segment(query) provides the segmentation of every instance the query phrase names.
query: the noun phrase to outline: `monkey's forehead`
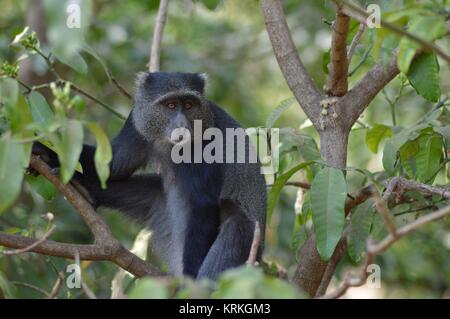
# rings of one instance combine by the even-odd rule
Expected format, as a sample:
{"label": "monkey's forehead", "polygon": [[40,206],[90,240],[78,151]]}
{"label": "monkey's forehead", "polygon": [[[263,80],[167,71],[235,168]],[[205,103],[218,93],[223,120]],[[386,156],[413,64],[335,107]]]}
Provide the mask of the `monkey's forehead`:
{"label": "monkey's forehead", "polygon": [[203,75],[195,73],[166,72],[156,72],[152,73],[146,72],[138,76],[138,85],[139,89],[143,89],[147,92],[151,92],[159,94],[183,90],[199,92],[198,93],[203,95],[205,84],[205,78]]}

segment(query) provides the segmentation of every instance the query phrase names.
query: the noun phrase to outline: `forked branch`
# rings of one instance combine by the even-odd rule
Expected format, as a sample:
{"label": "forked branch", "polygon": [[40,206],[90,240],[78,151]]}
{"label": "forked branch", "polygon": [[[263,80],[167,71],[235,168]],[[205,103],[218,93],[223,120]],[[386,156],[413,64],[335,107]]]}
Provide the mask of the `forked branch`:
{"label": "forked branch", "polygon": [[161,271],[152,265],[141,259],[125,248],[113,235],[109,227],[103,219],[94,209],[84,197],[70,184],[64,185],[57,176],[53,174],[49,166],[36,155],[31,155],[30,167],[49,180],[74,207],[80,215],[93,234],[95,239],[95,243],[91,245],[82,245],[63,243],[53,241],[45,239],[36,240],[32,238],[4,233],[0,233],[0,245],[11,248],[20,249],[26,249],[27,252],[34,252],[46,255],[73,259],[79,254],[80,258],[86,260],[97,260],[112,261],[120,267],[128,271],[137,277],[147,276],[145,275],[156,276],[162,275]]}

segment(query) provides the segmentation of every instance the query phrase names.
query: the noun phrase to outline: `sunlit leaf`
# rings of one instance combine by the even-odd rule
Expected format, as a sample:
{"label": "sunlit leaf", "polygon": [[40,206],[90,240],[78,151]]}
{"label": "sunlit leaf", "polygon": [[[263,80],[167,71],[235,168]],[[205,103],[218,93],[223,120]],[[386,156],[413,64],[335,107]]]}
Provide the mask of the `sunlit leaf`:
{"label": "sunlit leaf", "polygon": [[347,190],[347,185],[342,171],[338,169],[329,167],[324,167],[315,177],[311,186],[311,199],[312,217],[317,243],[317,249],[322,259],[326,261],[331,257],[337,244],[341,237],[343,229],[345,216],[344,209]]}
{"label": "sunlit leaf", "polygon": [[132,299],[163,299],[168,298],[168,288],[164,284],[164,283],[154,278],[143,278],[137,282],[135,287],[129,293],[128,297]]}
{"label": "sunlit leaf", "polygon": [[96,138],[96,143],[97,145],[94,159],[96,168],[101,184],[102,188],[106,188],[106,180],[108,179],[110,171],[109,168],[109,164],[112,159],[112,153],[111,146],[109,140],[107,136],[101,127],[95,123],[92,122],[87,124],[87,126]]}
{"label": "sunlit leaf", "polygon": [[434,134],[432,135],[425,135],[419,139],[420,149],[416,156],[417,174],[417,180],[424,182],[428,182],[437,172],[440,167],[440,163],[442,159],[443,153],[443,149],[442,140],[440,136]]}
{"label": "sunlit leaf", "polygon": [[31,111],[34,121],[45,126],[47,126],[53,121],[54,117],[53,113],[44,96],[38,92],[34,91],[29,94],[28,99],[31,107]]}
{"label": "sunlit leaf", "polygon": [[295,173],[304,168],[314,163],[313,161],[308,161],[310,162],[305,162],[298,165],[293,168],[287,172],[279,176],[274,183],[269,194],[267,213],[267,218],[269,225],[270,223],[272,214],[275,207],[277,203],[282,189],[285,184]]}
{"label": "sunlit leaf", "polygon": [[439,81],[439,66],[438,61],[435,55],[431,53],[424,53],[418,57],[412,62],[411,66],[407,75],[409,81],[419,95],[432,102],[437,102],[441,94],[440,86]]}
{"label": "sunlit leaf", "polygon": [[[427,41],[432,41],[446,34],[447,30],[447,25],[443,16],[439,16],[416,16],[409,24],[407,31]],[[405,37],[403,37],[400,42],[398,55],[397,56],[397,63],[401,72],[407,74],[416,53],[416,50],[421,46],[417,42]]]}
{"label": "sunlit leaf", "polygon": [[373,128],[369,129],[366,134],[366,143],[368,147],[373,153],[377,153],[380,142],[384,139],[388,138],[392,136],[392,129],[388,126],[380,124],[374,124]]}
{"label": "sunlit leaf", "polygon": [[83,127],[81,122],[74,120],[68,120],[65,124],[61,129],[61,140],[58,145],[55,145],[58,151],[58,154],[61,165],[61,177],[63,182],[65,183],[69,182],[74,173],[82,150],[83,144]]}
{"label": "sunlit leaf", "polygon": [[23,146],[19,143],[8,136],[5,136],[0,139],[0,213],[13,204],[20,192],[25,169],[28,162]]}

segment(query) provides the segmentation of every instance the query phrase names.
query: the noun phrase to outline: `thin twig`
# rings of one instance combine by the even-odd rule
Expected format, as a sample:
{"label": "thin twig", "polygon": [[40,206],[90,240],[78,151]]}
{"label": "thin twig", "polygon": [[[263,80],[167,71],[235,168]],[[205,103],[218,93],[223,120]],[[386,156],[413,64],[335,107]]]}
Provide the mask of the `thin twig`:
{"label": "thin twig", "polygon": [[133,99],[133,98],[129,92],[120,84],[112,74],[110,70],[106,70],[107,75],[108,77],[112,82],[124,96],[131,100]]}
{"label": "thin twig", "polygon": [[42,243],[47,240],[47,239],[52,233],[56,228],[55,224],[54,226],[53,224],[52,226],[40,239],[36,241],[32,244],[26,247],[20,249],[10,250],[5,251],[1,252],[4,256],[5,255],[9,256],[16,255],[31,251],[32,249],[36,247]]}
{"label": "thin twig", "polygon": [[149,72],[158,72],[160,69],[160,57],[161,45],[163,34],[163,32],[167,17],[168,5],[169,0],[161,0],[160,3],[158,13],[156,19],[152,40],[151,50],[149,62]]}
{"label": "thin twig", "polygon": [[385,201],[383,200],[378,192],[374,192],[373,198],[374,198],[375,205],[377,210],[383,217],[385,223],[388,229],[392,236],[396,237],[396,226],[391,216],[391,214],[386,206]]}
{"label": "thin twig", "polygon": [[10,281],[10,283],[16,286],[20,286],[34,290],[44,295],[48,298],[50,297],[50,293],[49,293],[41,288],[38,287],[28,283],[16,281]]}
{"label": "thin twig", "polygon": [[352,40],[350,47],[348,51],[347,58],[349,65],[351,61],[356,48],[359,43],[362,36],[365,30],[366,25],[364,23],[360,23],[359,27],[357,32]]}
{"label": "thin twig", "polygon": [[[93,101],[102,106],[115,115],[121,119],[126,120],[126,117],[125,117],[116,111],[110,106],[100,100],[77,86],[73,83],[64,79],[56,70],[53,63],[51,59],[51,54],[45,55],[39,48],[35,47],[34,49],[45,61],[49,69],[58,82],[63,83],[69,83],[74,90],[82,94]],[[34,88],[29,87],[30,91]]]}
{"label": "thin twig", "polygon": [[259,222],[257,221],[255,224],[254,234],[252,243],[251,248],[248,259],[246,263],[246,264],[251,265],[255,265],[259,248],[261,243],[261,231]]}
{"label": "thin twig", "polygon": [[[80,276],[79,280],[80,280],[81,287],[84,292],[89,299],[98,299],[96,295],[94,293],[84,281],[82,277],[82,275],[80,271]],[[80,256],[78,251],[76,251],[75,254],[74,258],[75,262],[81,271]]]}
{"label": "thin twig", "polygon": [[[426,40],[416,35],[411,33],[396,25],[385,21],[380,18],[380,25],[396,33],[406,37],[415,42],[419,44],[424,48],[430,51],[433,51],[448,63],[450,63],[450,56],[441,48],[433,43]],[[370,16],[364,9],[353,3],[347,0],[332,0],[338,5],[343,6],[344,13],[350,16],[361,23],[367,24],[366,19]]]}
{"label": "thin twig", "polygon": [[62,272],[58,272],[56,281],[48,298],[49,299],[53,299],[57,297],[62,286],[62,285],[64,278],[64,273]]}
{"label": "thin twig", "polygon": [[118,117],[123,120],[126,120],[126,117],[121,114],[112,108],[112,107],[105,103],[101,101],[97,98],[79,87],[73,83],[69,81],[66,81],[62,80],[66,83],[69,83],[72,89],[85,96],[93,101],[98,104],[102,106],[109,111]]}

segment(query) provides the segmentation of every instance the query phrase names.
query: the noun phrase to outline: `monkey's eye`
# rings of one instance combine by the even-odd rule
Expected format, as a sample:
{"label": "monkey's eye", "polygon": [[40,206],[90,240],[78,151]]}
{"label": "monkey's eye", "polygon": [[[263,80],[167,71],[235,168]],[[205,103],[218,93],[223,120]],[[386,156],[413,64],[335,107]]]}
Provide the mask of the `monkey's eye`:
{"label": "monkey's eye", "polygon": [[186,110],[187,109],[188,110],[192,108],[193,104],[192,101],[187,101],[184,106]]}
{"label": "monkey's eye", "polygon": [[176,103],[173,101],[169,101],[165,103],[165,106],[171,109],[174,109],[176,107]]}

